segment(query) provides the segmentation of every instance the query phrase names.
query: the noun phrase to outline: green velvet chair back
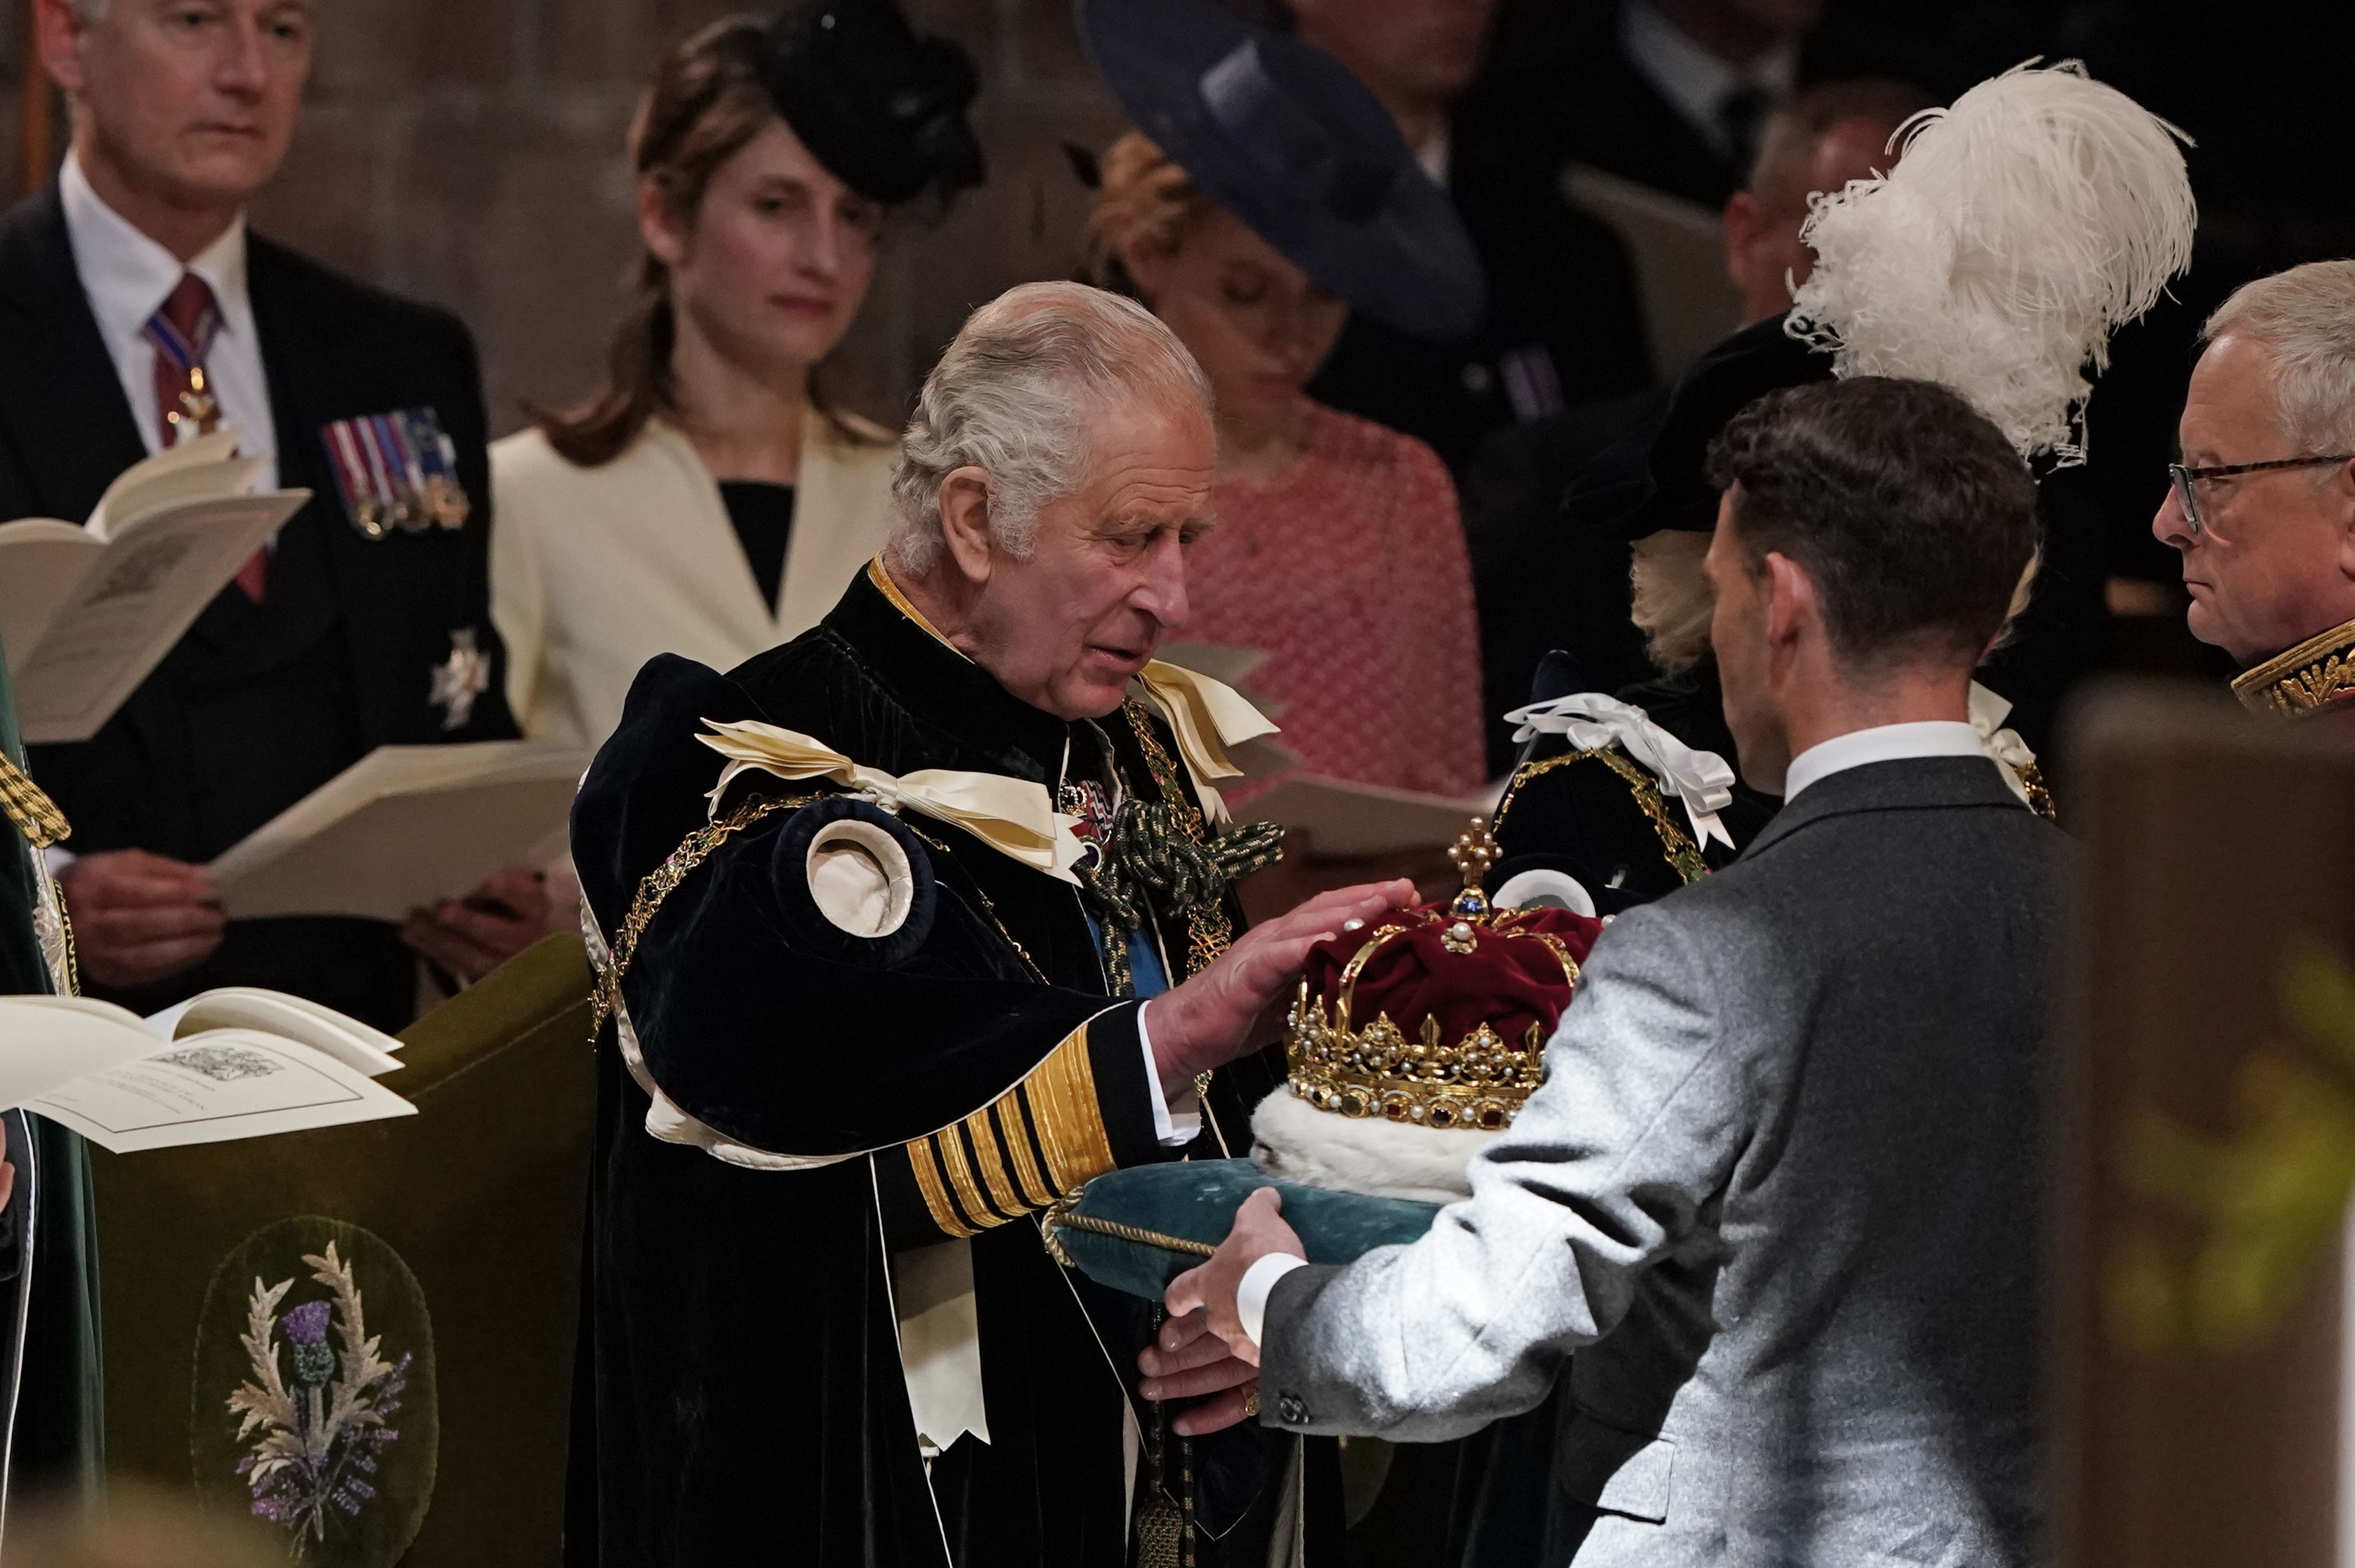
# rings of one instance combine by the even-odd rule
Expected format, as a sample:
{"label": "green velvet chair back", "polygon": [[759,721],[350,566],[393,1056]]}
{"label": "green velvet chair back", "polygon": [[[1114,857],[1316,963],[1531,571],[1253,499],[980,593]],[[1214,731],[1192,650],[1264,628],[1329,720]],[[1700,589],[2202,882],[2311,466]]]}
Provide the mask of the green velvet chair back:
{"label": "green velvet chair back", "polygon": [[[303,1561],[377,1568],[401,1560],[416,1568],[531,1568],[558,1562],[586,1183],[595,1097],[587,999],[591,977],[580,939],[549,937],[406,1030],[403,1069],[384,1080],[419,1107],[415,1116],[274,1137],[115,1157],[93,1147],[101,1252],[108,1459],[112,1472],[196,1489],[211,1505],[240,1511],[263,1493],[289,1538],[309,1528]],[[357,1365],[375,1368],[375,1381],[347,1410],[331,1477],[309,1477],[284,1465],[264,1486],[237,1467],[268,1457],[273,1422],[232,1412],[234,1394],[270,1408],[277,1398],[250,1344],[257,1314],[286,1402],[274,1405],[289,1429],[318,1422]],[[377,1345],[370,1361],[340,1338],[357,1306]],[[343,1285],[313,1262],[333,1240]]]}

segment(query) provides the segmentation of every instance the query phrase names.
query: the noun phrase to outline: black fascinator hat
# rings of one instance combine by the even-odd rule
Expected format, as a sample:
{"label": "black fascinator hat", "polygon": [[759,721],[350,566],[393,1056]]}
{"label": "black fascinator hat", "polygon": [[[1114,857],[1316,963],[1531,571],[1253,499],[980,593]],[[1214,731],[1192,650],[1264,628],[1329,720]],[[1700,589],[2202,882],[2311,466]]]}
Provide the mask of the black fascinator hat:
{"label": "black fascinator hat", "polygon": [[783,118],[822,165],[858,193],[886,206],[904,202],[928,190],[943,200],[982,182],[986,171],[981,148],[964,115],[978,89],[975,69],[962,48],[941,38],[919,38],[891,0],[812,0],[783,14],[769,29],[761,63],[762,79]]}

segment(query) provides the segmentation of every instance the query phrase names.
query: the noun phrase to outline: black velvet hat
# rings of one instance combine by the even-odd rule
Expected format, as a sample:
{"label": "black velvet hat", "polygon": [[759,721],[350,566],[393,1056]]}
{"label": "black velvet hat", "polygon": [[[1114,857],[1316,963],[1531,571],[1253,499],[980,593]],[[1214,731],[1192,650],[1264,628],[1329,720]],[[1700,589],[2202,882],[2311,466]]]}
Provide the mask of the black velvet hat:
{"label": "black velvet hat", "polygon": [[1417,165],[1388,112],[1338,61],[1287,34],[1253,26],[1203,0],[1081,0],[1081,24],[1087,48],[1128,116],[1210,198],[1350,306],[1411,335],[1444,340],[1470,333],[1486,311],[1486,288],[1478,258],[1448,196]]}
{"label": "black velvet hat", "polygon": [[1774,390],[1832,378],[1832,356],[1812,350],[1785,332],[1785,316],[1778,315],[1739,331],[1701,356],[1671,388],[1654,397],[1629,432],[1597,455],[1572,483],[1564,499],[1564,509],[1598,533],[1630,540],[1666,529],[1709,532],[1715,527],[1720,497],[1704,475],[1709,444],[1743,407]]}
{"label": "black velvet hat", "polygon": [[943,199],[981,182],[986,172],[980,146],[964,115],[977,90],[975,70],[963,50],[942,38],[919,38],[891,0],[813,0],[784,15],[769,29],[762,71],[780,114],[824,166],[861,195],[886,205],[906,201],[929,189]]}

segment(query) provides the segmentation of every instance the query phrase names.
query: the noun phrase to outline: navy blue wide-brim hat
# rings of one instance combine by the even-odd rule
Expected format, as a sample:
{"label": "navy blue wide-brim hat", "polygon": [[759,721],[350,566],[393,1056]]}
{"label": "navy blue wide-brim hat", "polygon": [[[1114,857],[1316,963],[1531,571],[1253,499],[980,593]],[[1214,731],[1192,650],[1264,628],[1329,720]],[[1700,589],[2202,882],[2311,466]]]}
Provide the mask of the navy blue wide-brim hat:
{"label": "navy blue wide-brim hat", "polygon": [[1349,306],[1412,336],[1444,341],[1469,335],[1486,313],[1487,290],[1478,258],[1448,196],[1417,164],[1387,111],[1337,60],[1286,34],[1250,24],[1202,0],[1081,0],[1081,27],[1088,51],[1132,122],[1210,198]]}
{"label": "navy blue wide-brim hat", "polygon": [[1713,531],[1720,496],[1706,476],[1708,446],[1742,408],[1773,391],[1832,378],[1833,357],[1787,336],[1783,315],[1742,329],[1706,352],[1672,386],[1655,395],[1625,434],[1593,458],[1571,484],[1562,508],[1595,532],[1614,539],[1635,539],[1663,530]]}

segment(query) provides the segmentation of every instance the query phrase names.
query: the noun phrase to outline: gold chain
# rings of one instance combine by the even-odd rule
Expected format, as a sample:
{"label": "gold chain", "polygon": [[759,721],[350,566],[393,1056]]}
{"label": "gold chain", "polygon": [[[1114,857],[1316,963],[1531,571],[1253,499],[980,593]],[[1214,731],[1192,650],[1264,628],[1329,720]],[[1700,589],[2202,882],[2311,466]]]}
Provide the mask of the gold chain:
{"label": "gold chain", "polygon": [[1694,841],[1670,819],[1654,778],[1614,746],[1574,752],[1527,764],[1518,769],[1493,815],[1491,830],[1501,830],[1505,816],[1525,784],[1557,768],[1590,760],[1601,762],[1623,779],[1654,827],[1663,846],[1664,858],[1685,883],[1695,882],[1709,874],[1709,868]]}
{"label": "gold chain", "polygon": [[[1207,846],[1210,838],[1201,814],[1177,781],[1177,765],[1154,732],[1150,719],[1134,698],[1124,701],[1124,709],[1155,780],[1156,788],[1176,826],[1198,845]],[[1220,898],[1203,901],[1188,912],[1189,946],[1187,977],[1201,973],[1233,940],[1232,924]]]}
{"label": "gold chain", "polygon": [[693,870],[733,836],[778,811],[803,806],[821,797],[819,792],[783,797],[752,797],[726,816],[693,831],[662,864],[643,879],[605,964],[600,966],[591,994],[591,1040],[620,1006],[622,979],[652,918],[664,901]]}
{"label": "gold chain", "polygon": [[2031,810],[2047,820],[2058,824],[2057,805],[2038,764],[2032,759],[2019,767],[2018,771],[2028,805]]}

